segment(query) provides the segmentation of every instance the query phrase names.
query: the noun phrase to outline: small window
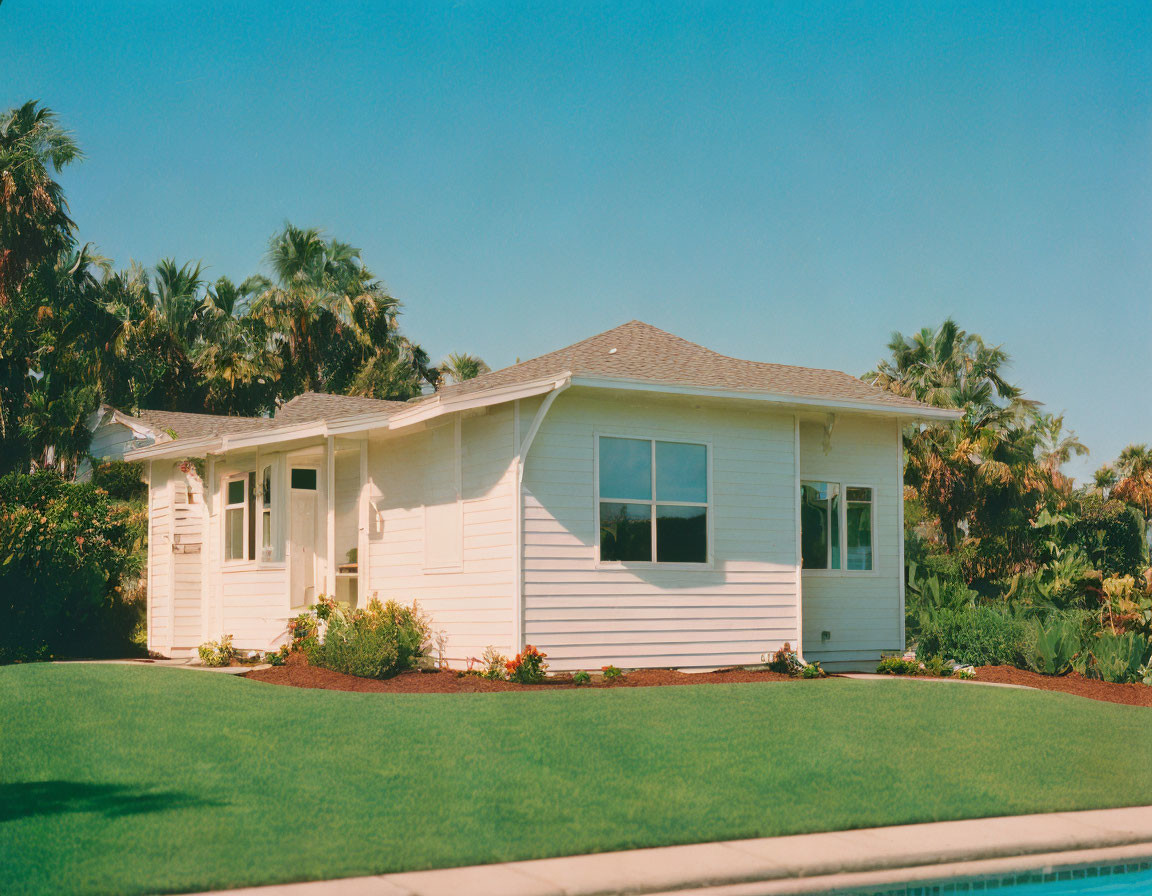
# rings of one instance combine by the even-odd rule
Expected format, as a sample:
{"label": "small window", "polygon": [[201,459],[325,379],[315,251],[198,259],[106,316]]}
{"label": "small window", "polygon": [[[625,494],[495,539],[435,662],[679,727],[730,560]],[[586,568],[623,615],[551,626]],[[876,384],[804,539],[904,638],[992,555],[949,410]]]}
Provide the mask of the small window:
{"label": "small window", "polygon": [[225,492],[224,523],[225,539],[225,561],[241,561],[245,559],[245,538],[247,507],[247,478],[235,478],[226,481]]}
{"label": "small window", "polygon": [[708,447],[704,444],[608,437],[598,439],[600,547],[600,561],[679,563],[708,563]]}
{"label": "small window", "polygon": [[872,489],[864,487],[847,487],[846,492],[846,551],[847,569],[857,571],[869,571],[873,569],[873,512]]}
{"label": "small window", "polygon": [[804,569],[840,569],[840,537],[839,533],[840,511],[840,488],[838,483],[820,482],[802,482],[801,487],[801,528],[802,564]]}
{"label": "small window", "polygon": [[313,468],[293,468],[291,471],[291,489],[317,491],[317,470]]}

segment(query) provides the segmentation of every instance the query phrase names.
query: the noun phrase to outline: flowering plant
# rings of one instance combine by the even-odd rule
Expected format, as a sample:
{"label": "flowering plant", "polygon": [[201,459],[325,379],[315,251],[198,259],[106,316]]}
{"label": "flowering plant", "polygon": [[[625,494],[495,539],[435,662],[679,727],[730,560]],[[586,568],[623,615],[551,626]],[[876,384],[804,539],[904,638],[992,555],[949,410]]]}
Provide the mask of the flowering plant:
{"label": "flowering plant", "polygon": [[523,651],[511,660],[507,661],[505,666],[509,680],[524,684],[537,683],[544,679],[547,666],[545,662],[546,654],[540,652],[533,645],[526,645]]}

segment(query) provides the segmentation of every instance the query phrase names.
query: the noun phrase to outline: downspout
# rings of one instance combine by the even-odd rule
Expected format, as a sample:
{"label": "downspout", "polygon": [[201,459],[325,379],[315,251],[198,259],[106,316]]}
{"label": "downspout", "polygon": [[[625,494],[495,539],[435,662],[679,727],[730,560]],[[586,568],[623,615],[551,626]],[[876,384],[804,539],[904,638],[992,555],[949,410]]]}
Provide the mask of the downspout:
{"label": "downspout", "polygon": [[795,556],[796,610],[797,627],[795,652],[800,663],[807,665],[803,652],[803,638],[802,535],[800,457],[800,429],[799,414],[794,416],[794,491],[796,552]]}
{"label": "downspout", "polygon": [[567,375],[562,379],[558,380],[552,390],[546,394],[522,442],[519,441],[519,401],[514,405],[514,431],[517,442],[515,464],[516,524],[515,618],[516,624],[513,648],[518,653],[523,650],[524,644],[525,615],[523,561],[523,532],[524,502],[523,481],[526,460],[530,449],[546,415],[557,397],[571,386],[571,376]]}

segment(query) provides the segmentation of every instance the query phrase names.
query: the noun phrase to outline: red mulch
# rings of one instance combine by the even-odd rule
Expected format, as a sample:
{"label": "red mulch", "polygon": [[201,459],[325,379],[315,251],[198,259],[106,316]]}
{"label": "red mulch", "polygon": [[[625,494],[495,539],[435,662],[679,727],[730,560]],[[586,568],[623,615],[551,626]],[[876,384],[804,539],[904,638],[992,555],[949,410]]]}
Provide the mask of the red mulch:
{"label": "red mulch", "polygon": [[[367,679],[310,666],[301,654],[292,654],[284,666],[248,672],[243,677],[268,683],[304,688],[383,693],[472,693],[569,689],[576,688],[569,674],[552,675],[542,684],[526,685],[503,681],[491,681],[475,675],[462,675],[454,671],[408,671],[385,680]],[[977,681],[1016,684],[1038,689],[1062,692],[1107,702],[1152,707],[1152,688],[1141,684],[1117,684],[1086,678],[1074,672],[1061,676],[1048,676],[1008,666],[984,666],[977,669]],[[635,670],[607,682],[598,674],[583,688],[614,688],[726,683],[757,683],[798,681],[788,676],[761,670],[735,668],[703,673],[685,673],[668,669]]]}
{"label": "red mulch", "polygon": [[1137,683],[1113,683],[1087,678],[1073,671],[1061,676],[1049,676],[1009,666],[983,666],[976,669],[976,681],[1016,684],[1046,690],[1063,692],[1096,700],[1131,705],[1152,707],[1152,687]]}
{"label": "red mulch", "polygon": [[[461,675],[454,671],[407,671],[385,680],[361,678],[307,665],[303,658],[293,654],[286,665],[246,673],[244,677],[258,681],[300,687],[362,692],[401,693],[467,693],[569,689],[577,687],[567,673],[550,676],[543,684],[527,685],[503,681],[491,681],[475,675]],[[704,673],[685,673],[667,669],[633,671],[606,682],[598,675],[581,688],[611,688],[718,683],[738,683],[792,681],[788,676],[771,672],[735,669]]]}

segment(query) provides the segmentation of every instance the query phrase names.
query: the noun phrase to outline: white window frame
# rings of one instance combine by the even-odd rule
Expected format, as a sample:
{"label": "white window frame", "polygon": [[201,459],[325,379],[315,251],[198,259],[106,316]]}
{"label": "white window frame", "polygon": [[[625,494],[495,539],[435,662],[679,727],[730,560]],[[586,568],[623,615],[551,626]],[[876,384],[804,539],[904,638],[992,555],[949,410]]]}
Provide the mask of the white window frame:
{"label": "white window frame", "polygon": [[[615,569],[706,570],[715,569],[713,469],[713,443],[709,438],[659,435],[644,435],[596,430],[594,434],[594,539],[596,568]],[[644,500],[600,495],[600,442],[602,438],[648,441],[651,447],[651,500]],[[657,500],[655,446],[657,442],[697,445],[706,449],[706,503]],[[601,523],[600,510],[602,502],[632,504],[648,504],[651,509],[651,561],[601,560]],[[657,561],[657,529],[654,510],[657,505],[699,507],[706,508],[706,562]]]}
{"label": "white window frame", "polygon": [[[242,471],[223,476],[221,480],[221,556],[223,565],[231,567],[249,564],[252,559],[248,557],[249,505],[249,496],[248,479],[250,471]],[[243,508],[242,539],[242,558],[228,558],[228,523],[229,511],[238,508]],[[228,497],[229,485],[234,481],[240,481],[245,489],[242,504],[228,503]]]}
{"label": "white window frame", "polygon": [[[799,484],[820,482],[838,486],[840,490],[840,497],[838,514],[841,568],[829,569],[802,568],[803,576],[828,577],[872,577],[879,574],[879,560],[877,548],[877,511],[879,500],[879,490],[874,484],[842,480],[820,475],[800,475]],[[847,489],[868,488],[871,493],[871,542],[872,568],[868,570],[847,570]],[[802,544],[802,520],[796,536],[798,540]]]}

